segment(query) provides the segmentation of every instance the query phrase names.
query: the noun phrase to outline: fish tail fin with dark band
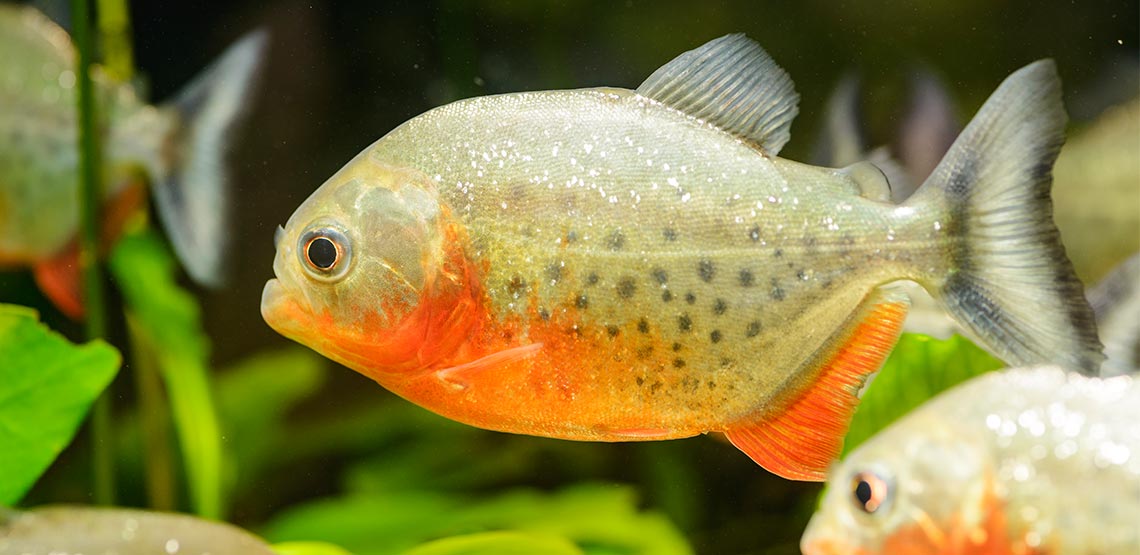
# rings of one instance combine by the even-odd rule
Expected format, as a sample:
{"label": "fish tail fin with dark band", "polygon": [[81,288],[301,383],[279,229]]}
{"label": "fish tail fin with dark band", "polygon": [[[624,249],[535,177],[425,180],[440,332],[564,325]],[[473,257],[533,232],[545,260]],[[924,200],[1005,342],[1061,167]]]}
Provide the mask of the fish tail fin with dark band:
{"label": "fish tail fin with dark band", "polygon": [[1062,105],[1060,81],[1052,60],[1039,60],[1011,74],[989,98],[907,206],[932,203],[946,207],[942,225],[958,239],[939,275],[927,275],[921,281],[966,331],[987,350],[1012,365],[1057,364],[1094,375],[1103,359],[1093,314],[1062,245],[1060,235],[1052,219],[1052,168],[1064,140],[1063,133],[1067,118]]}
{"label": "fish tail fin with dark band", "polygon": [[226,156],[233,139],[233,128],[245,112],[258,75],[267,39],[267,32],[260,30],[251,33],[229,48],[222,57],[191,82],[173,99],[160,108],[174,114],[176,122],[165,142],[154,155],[149,168],[159,215],[175,251],[189,274],[198,284],[218,287],[223,281],[227,238],[231,233],[229,226],[229,187],[226,169]]}

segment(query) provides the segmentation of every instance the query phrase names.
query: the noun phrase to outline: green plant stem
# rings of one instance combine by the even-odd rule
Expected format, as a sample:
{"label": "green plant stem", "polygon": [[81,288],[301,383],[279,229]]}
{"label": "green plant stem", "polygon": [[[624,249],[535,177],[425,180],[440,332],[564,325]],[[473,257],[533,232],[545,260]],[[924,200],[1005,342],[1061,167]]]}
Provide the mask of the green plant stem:
{"label": "green plant stem", "polygon": [[132,373],[135,379],[139,406],[138,410],[145,466],[145,483],[149,508],[165,511],[175,510],[176,483],[171,443],[169,406],[164,393],[158,365],[153,353],[146,346],[145,334],[136,318],[128,313],[127,321],[131,344]]}
{"label": "green plant stem", "polygon": [[[105,303],[102,277],[98,260],[100,222],[102,158],[97,130],[97,118],[93,86],[89,71],[92,60],[93,45],[91,37],[90,12],[87,0],[72,0],[72,15],[75,45],[78,51],[77,87],[80,157],[80,205],[79,262],[83,277],[84,302],[87,315],[86,332],[89,339],[103,338],[106,332]],[[115,500],[111,399],[105,391],[95,403],[92,416],[94,487],[95,502],[102,504],[113,504]]]}
{"label": "green plant stem", "polygon": [[131,80],[134,74],[133,50],[130,33],[131,29],[129,12],[126,0],[97,0],[98,12],[98,22],[101,38],[101,43],[103,54],[103,65],[109,75],[115,80],[125,82]]}

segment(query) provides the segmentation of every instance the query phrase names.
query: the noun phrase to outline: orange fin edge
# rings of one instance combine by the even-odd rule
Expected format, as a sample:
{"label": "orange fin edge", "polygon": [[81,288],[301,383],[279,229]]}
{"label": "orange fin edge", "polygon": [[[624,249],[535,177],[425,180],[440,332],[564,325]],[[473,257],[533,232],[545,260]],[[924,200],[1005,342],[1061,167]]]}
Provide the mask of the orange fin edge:
{"label": "orange fin edge", "polygon": [[496,352],[467,363],[441,369],[434,371],[437,377],[447,383],[464,390],[471,385],[466,376],[491,367],[521,359],[533,354],[542,348],[543,343],[533,343]]}
{"label": "orange fin edge", "polygon": [[726,429],[725,433],[730,442],[767,470],[786,479],[806,481],[823,481],[829,466],[842,452],[844,437],[858,403],[857,395],[868,376],[880,369],[899,337],[910,303],[905,297],[892,295],[886,299],[879,298],[871,302],[868,310],[821,367],[817,378],[784,409],[775,415]]}
{"label": "orange fin edge", "polygon": [[41,261],[34,265],[33,273],[36,284],[43,293],[60,311],[73,320],[81,320],[85,313],[80,272],[78,259],[79,255],[76,243],[72,241],[65,249],[50,258]]}

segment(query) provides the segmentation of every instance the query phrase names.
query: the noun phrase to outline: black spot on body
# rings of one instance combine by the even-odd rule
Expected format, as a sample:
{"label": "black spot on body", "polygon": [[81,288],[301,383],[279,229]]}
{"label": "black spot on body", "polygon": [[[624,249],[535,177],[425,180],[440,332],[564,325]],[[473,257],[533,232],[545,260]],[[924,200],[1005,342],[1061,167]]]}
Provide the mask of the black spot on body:
{"label": "black spot on body", "polygon": [[750,338],[755,337],[760,333],[761,329],[761,325],[759,321],[751,321],[747,326],[745,332],[746,337]]}
{"label": "black spot on body", "polygon": [[545,274],[548,280],[555,283],[561,280],[562,274],[562,264],[559,262],[555,262],[548,265],[545,269]]}
{"label": "black spot on body", "polygon": [[776,248],[773,254],[775,258],[776,257],[782,257],[783,253],[782,249]]}
{"label": "black spot on body", "polygon": [[672,346],[672,351],[676,352],[680,351],[683,347],[679,342],[674,342]]}
{"label": "black spot on body", "polygon": [[714,302],[713,309],[714,314],[719,315],[723,315],[727,311],[728,305],[724,299],[719,298]]}
{"label": "black spot on body", "polygon": [[547,309],[543,308],[539,308],[538,313],[539,317],[544,321],[549,321],[551,315]]}
{"label": "black spot on body", "polygon": [[589,304],[587,296],[583,294],[579,294],[575,300],[575,304],[576,308],[581,309],[587,309]]}
{"label": "black spot on body", "polygon": [[777,279],[773,278],[771,281],[771,287],[770,296],[773,300],[780,301],[784,300],[785,296],[785,292]]}
{"label": "black spot on body", "polygon": [[742,287],[751,287],[754,283],[754,275],[751,270],[747,269],[741,269],[739,275],[739,282]]}
{"label": "black spot on body", "polygon": [[663,236],[666,241],[671,242],[676,241],[677,237],[676,231],[672,227],[668,227],[663,229]]}
{"label": "black spot on body", "polygon": [[599,282],[599,277],[596,273],[592,272],[586,277],[586,283],[589,285],[595,285]]}
{"label": "black spot on body", "polygon": [[696,300],[696,299],[695,295],[691,292],[687,292],[685,296],[685,301],[689,304],[695,304]]}
{"label": "black spot on body", "polygon": [[653,346],[644,346],[637,349],[636,354],[638,358],[643,360],[649,358],[652,354],[653,350]]}
{"label": "black spot on body", "polygon": [[618,296],[623,299],[629,299],[633,297],[637,290],[636,281],[631,277],[624,277],[618,280],[616,287],[616,291]]}
{"label": "black spot on body", "polygon": [[692,327],[692,320],[688,314],[683,314],[678,317],[678,329],[683,332],[691,331]]}
{"label": "black spot on body", "polygon": [[607,247],[612,251],[618,251],[624,248],[626,240],[624,235],[619,229],[610,234],[606,241]]}
{"label": "black spot on body", "polygon": [[718,330],[713,330],[710,334],[710,341],[713,343],[719,343],[722,338],[722,333]]}
{"label": "black spot on body", "polygon": [[754,242],[758,242],[760,238],[760,230],[759,226],[753,226],[749,231],[748,235],[750,239]]}
{"label": "black spot on body", "polygon": [[668,290],[664,290],[662,293],[662,300],[665,302],[669,302],[673,300],[673,296],[672,292]]}
{"label": "black spot on body", "polygon": [[686,364],[685,360],[680,358],[675,358],[673,361],[673,366],[676,368],[683,368]]}
{"label": "black spot on body", "polygon": [[517,297],[526,292],[528,285],[524,279],[515,274],[507,284],[507,290],[512,296]]}
{"label": "black spot on body", "polygon": [[715,276],[715,268],[711,260],[703,259],[698,262],[698,274],[701,280],[707,283],[712,281]]}
{"label": "black spot on body", "polygon": [[801,268],[801,269],[797,270],[797,271],[796,275],[798,279],[802,281],[806,281],[808,278],[806,271],[807,270]]}
{"label": "black spot on body", "polygon": [[635,380],[638,386],[643,386],[645,382],[645,378],[642,376],[636,376]]}
{"label": "black spot on body", "polygon": [[638,323],[637,326],[638,331],[642,333],[649,333],[650,330],[648,321],[644,318],[641,318]]}
{"label": "black spot on body", "polygon": [[606,326],[607,333],[611,338],[615,337],[619,334],[620,330],[618,326],[610,324]]}
{"label": "black spot on body", "polygon": [[668,279],[667,274],[664,269],[658,268],[652,271],[652,275],[657,282],[659,284],[663,285],[667,283]]}

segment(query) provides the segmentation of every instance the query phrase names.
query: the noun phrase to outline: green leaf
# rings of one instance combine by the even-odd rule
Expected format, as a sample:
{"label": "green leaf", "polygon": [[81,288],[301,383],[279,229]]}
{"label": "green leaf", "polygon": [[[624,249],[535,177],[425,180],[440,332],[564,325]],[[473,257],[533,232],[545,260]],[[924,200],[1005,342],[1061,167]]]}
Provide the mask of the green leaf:
{"label": "green leaf", "polygon": [[285,418],[287,410],[318,388],[322,384],[325,360],[311,350],[299,347],[291,347],[277,351],[258,354],[243,360],[222,372],[218,381],[218,408],[226,440],[229,467],[226,479],[231,492],[236,496],[243,485],[257,483],[257,478],[268,461],[280,456],[280,450],[288,450],[292,438],[286,432]]}
{"label": "green leaf", "polygon": [[669,520],[657,513],[640,511],[633,489],[622,486],[587,484],[548,494],[525,490],[515,490],[490,499],[472,501],[460,495],[426,492],[397,492],[329,499],[290,509],[270,523],[264,534],[273,541],[316,540],[332,542],[360,555],[391,555],[435,538],[489,531],[513,531],[567,539],[588,555],[691,555],[692,549]]}
{"label": "green leaf", "polygon": [[284,542],[272,545],[273,551],[278,555],[352,555],[350,552],[338,546],[323,542],[314,542],[299,541],[295,542]]}
{"label": "green leaf", "polygon": [[203,332],[196,298],[176,284],[176,263],[168,248],[152,230],[125,235],[117,242],[109,261],[109,266],[126,301],[128,320],[140,351],[149,352],[156,360],[165,383],[188,477],[192,506],[198,514],[212,518],[221,517],[221,439],[209,381],[208,364],[209,343]]}
{"label": "green leaf", "polygon": [[40,324],[35,310],[11,305],[0,305],[0,350],[4,359],[0,367],[0,494],[0,505],[11,505],[17,503],[74,436],[93,402],[114,378],[120,365],[120,356],[115,349],[98,340],[78,347]]}
{"label": "green leaf", "polygon": [[509,532],[492,532],[447,538],[430,542],[408,551],[403,555],[583,555],[584,552],[572,543],[562,538],[532,535]]}
{"label": "green leaf", "polygon": [[919,334],[904,334],[879,373],[874,378],[861,399],[845,441],[843,456],[897,419],[936,395],[962,382],[986,372],[1002,368],[1004,364],[963,337],[956,335],[947,340],[940,340]]}

